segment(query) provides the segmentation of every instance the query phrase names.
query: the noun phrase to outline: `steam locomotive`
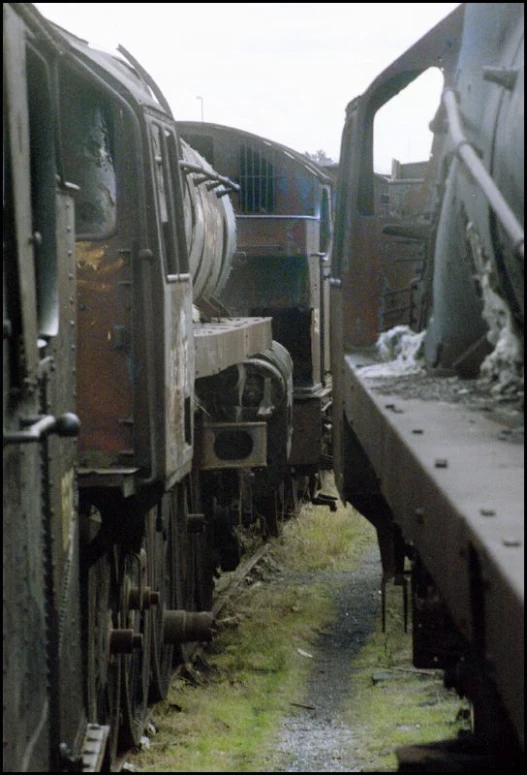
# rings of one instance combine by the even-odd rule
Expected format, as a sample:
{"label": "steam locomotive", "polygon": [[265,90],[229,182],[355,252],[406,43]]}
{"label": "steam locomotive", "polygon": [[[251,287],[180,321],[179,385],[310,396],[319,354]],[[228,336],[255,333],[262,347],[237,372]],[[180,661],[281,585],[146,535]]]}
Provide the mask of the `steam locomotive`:
{"label": "steam locomotive", "polygon": [[[419,667],[444,669],[447,683],[472,701],[474,734],[463,739],[399,750],[399,771],[515,771],[522,768],[524,744],[523,667],[524,663],[523,340],[524,180],[523,5],[503,3],[467,3],[460,6],[378,76],[364,94],[349,103],[342,139],[331,275],[331,323],[334,465],[339,491],[377,528],[383,568],[383,585],[393,580],[406,593],[411,576],[413,662]],[[438,68],[445,78],[442,99],[431,125],[434,136],[427,176],[413,201],[422,203],[399,212],[383,207],[373,166],[374,122],[379,109],[429,68]],[[383,319],[395,326],[381,334]]]}
{"label": "steam locomotive", "polygon": [[[519,4],[462,4],[382,73],[348,108],[342,143],[333,234],[332,181],[317,165],[282,145],[226,126],[175,121],[161,91],[129,52],[111,57],[45,20],[30,3],[5,3],[4,8],[4,394],[4,771],[110,771],[119,750],[137,742],[143,731],[147,704],[164,697],[174,665],[186,658],[190,643],[211,638],[214,574],[240,561],[240,527],[273,534],[303,496],[326,501],[318,491],[318,471],[333,465],[339,490],[378,530],[384,585],[393,580],[406,594],[410,579],[415,665],[444,669],[448,682],[472,701],[475,734],[462,740],[398,752],[401,771],[516,770],[523,762],[523,134],[523,7]],[[443,72],[445,93],[432,125],[434,140],[426,178],[410,208],[392,213],[373,169],[374,119],[379,108],[431,66]],[[404,359],[403,342],[415,344],[418,363]],[[378,342],[385,343],[396,360],[380,361]]]}
{"label": "steam locomotive", "polygon": [[[308,160],[260,138],[246,138],[237,169],[182,140],[164,96],[130,53],[106,54],[44,19],[30,3],[5,3],[4,10],[4,471],[4,767],[5,771],[110,771],[119,750],[137,743],[144,729],[147,705],[165,696],[174,665],[186,659],[190,644],[212,637],[211,605],[215,574],[239,563],[241,527],[272,535],[305,494],[316,495],[318,470],[330,464],[330,397],[326,258],[331,240],[331,180]],[[285,180],[292,197],[287,206],[280,191]],[[261,168],[269,188],[261,194]]]}

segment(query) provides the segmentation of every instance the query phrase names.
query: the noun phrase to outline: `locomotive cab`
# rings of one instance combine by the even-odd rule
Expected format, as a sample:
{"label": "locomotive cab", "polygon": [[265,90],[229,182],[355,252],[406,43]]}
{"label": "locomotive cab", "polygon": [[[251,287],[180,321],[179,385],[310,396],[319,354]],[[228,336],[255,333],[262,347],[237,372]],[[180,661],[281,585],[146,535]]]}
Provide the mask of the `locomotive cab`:
{"label": "locomotive cab", "polygon": [[190,472],[193,440],[193,407],[192,288],[184,230],[178,143],[174,128],[134,70],[117,57],[102,55],[68,34],[74,65],[61,68],[60,95],[63,102],[63,162],[67,175],[80,188],[76,194],[79,333],[78,354],[78,390],[83,426],[80,448],[80,470],[82,487],[120,487],[126,497],[157,481],[169,487]]}
{"label": "locomotive cab", "polygon": [[293,360],[293,434],[290,464],[299,475],[313,476],[331,463],[331,424],[329,416],[331,382],[329,360],[329,260],[332,236],[332,210],[331,179],[324,169],[290,148],[236,129],[214,124],[177,122],[183,138],[236,183],[237,189],[232,198],[236,217],[237,247],[231,272],[218,300],[232,315],[261,315],[273,318],[273,338],[286,348]]}

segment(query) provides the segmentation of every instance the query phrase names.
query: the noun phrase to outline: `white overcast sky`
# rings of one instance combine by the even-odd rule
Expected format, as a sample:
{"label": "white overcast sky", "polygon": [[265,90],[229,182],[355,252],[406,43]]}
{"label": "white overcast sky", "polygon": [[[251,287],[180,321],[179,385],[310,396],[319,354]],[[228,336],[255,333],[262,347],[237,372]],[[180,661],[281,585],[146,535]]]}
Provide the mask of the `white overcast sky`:
{"label": "white overcast sky", "polygon": [[[97,46],[113,51],[121,43],[147,70],[164,93],[177,120],[201,120],[203,107],[203,120],[240,128],[286,145],[298,151],[313,153],[322,148],[331,159],[338,160],[346,106],[350,100],[365,90],[374,78],[423,34],[457,7],[459,3],[58,3],[34,3],[44,16]],[[431,135],[426,128],[438,103],[440,78],[423,86],[414,100],[400,105],[387,113],[386,126],[378,131],[376,170],[389,172],[391,158],[412,162],[427,158]]]}

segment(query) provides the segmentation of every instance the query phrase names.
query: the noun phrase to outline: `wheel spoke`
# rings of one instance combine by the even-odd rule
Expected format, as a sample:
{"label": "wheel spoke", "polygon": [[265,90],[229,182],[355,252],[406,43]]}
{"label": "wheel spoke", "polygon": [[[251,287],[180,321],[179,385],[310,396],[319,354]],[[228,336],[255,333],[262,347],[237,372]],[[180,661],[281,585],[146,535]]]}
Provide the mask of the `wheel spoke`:
{"label": "wheel spoke", "polygon": [[113,653],[110,646],[111,634],[118,621],[118,573],[116,551],[109,536],[104,528],[99,514],[94,511],[82,520],[86,538],[83,555],[83,570],[86,580],[85,622],[87,647],[87,682],[88,722],[110,726],[110,733],[107,756],[110,762],[114,761],[117,750],[120,711],[121,659],[120,655]]}
{"label": "wheel spoke", "polygon": [[119,742],[124,749],[138,745],[143,732],[147,711],[150,668],[150,623],[151,593],[147,583],[148,566],[146,549],[142,548],[139,553],[125,553],[121,558],[121,593],[120,626],[123,633],[132,633],[130,640],[126,645],[126,653],[122,654],[121,690],[122,720]]}
{"label": "wheel spoke", "polygon": [[164,642],[164,611],[174,608],[174,575],[173,540],[170,540],[170,518],[168,500],[166,495],[162,503],[149,513],[147,520],[146,538],[149,560],[149,587],[159,594],[159,602],[151,612],[150,622],[151,628],[151,678],[149,692],[150,701],[157,702],[163,699],[167,694],[174,661],[174,646]]}

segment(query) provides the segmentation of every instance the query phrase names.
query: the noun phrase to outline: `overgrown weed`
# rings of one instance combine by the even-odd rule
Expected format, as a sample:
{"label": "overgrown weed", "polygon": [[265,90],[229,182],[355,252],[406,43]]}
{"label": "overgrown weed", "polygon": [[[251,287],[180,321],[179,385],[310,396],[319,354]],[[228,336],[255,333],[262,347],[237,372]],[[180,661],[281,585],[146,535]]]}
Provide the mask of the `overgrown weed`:
{"label": "overgrown weed", "polygon": [[[408,632],[404,632],[402,592],[401,587],[387,586],[386,631],[382,631],[380,617],[377,622],[375,631],[355,661],[353,681],[353,704],[346,714],[347,721],[354,730],[357,759],[363,762],[362,772],[398,772],[398,765],[395,751],[398,746],[423,744],[441,740],[454,739],[465,726],[462,721],[466,704],[454,691],[445,689],[441,671],[417,670],[412,667],[411,638],[411,621]],[[389,741],[389,745],[383,745],[382,741]]]}
{"label": "overgrown weed", "polygon": [[[363,555],[375,548],[375,530],[353,508],[340,505],[336,513],[319,506],[305,505],[300,516],[286,523],[281,537],[274,542],[268,563],[243,586],[220,615],[220,633],[206,651],[207,665],[197,686],[179,678],[173,681],[167,700],[156,707],[154,717],[158,732],[152,739],[150,750],[141,751],[131,761],[145,772],[277,772],[275,744],[282,719],[296,712],[295,707],[305,702],[305,688],[318,634],[336,618],[329,581],[316,583],[302,575],[313,571],[334,572],[355,569]],[[411,670],[411,639],[403,630],[401,588],[389,588],[385,634],[378,619],[376,631],[354,662],[350,706],[344,716],[353,730],[354,753],[364,772],[397,772],[394,746],[457,736],[455,717],[461,701],[443,688],[439,674],[422,674]],[[374,681],[375,674],[384,671],[391,674]]]}
{"label": "overgrown weed", "polygon": [[154,719],[158,730],[149,747],[134,757],[134,763],[146,772],[254,772],[269,771],[273,752],[272,742],[281,718],[294,712],[295,703],[304,701],[305,684],[311,661],[307,655],[312,651],[319,632],[334,616],[330,592],[326,584],[297,582],[291,574],[316,570],[338,570],[356,563],[366,545],[374,546],[374,532],[368,523],[352,509],[342,507],[335,512],[308,504],[303,507],[300,516],[285,523],[281,538],[273,543],[263,583],[259,580],[246,584],[222,612],[219,622],[220,632],[205,654],[208,665],[203,686],[193,686],[181,679],[173,680],[167,700],[156,707]]}

